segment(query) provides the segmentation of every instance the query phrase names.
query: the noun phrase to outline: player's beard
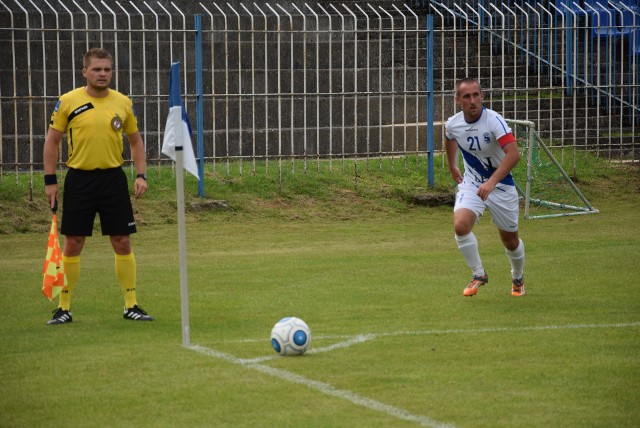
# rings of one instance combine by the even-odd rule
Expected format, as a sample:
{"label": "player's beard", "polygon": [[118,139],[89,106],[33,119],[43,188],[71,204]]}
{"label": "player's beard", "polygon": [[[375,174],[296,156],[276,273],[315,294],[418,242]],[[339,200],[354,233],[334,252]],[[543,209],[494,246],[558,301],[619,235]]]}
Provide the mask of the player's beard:
{"label": "player's beard", "polygon": [[469,118],[473,120],[477,120],[480,116],[481,112],[481,106],[479,105],[474,105],[468,107],[467,111]]}

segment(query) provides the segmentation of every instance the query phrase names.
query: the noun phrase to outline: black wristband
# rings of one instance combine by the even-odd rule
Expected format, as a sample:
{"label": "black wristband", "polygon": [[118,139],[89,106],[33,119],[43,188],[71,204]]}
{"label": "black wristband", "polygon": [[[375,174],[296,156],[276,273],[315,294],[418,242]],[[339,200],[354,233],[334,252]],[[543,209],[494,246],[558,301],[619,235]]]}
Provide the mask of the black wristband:
{"label": "black wristband", "polygon": [[45,174],[44,177],[44,181],[45,185],[48,185],[57,184],[57,178],[56,174]]}

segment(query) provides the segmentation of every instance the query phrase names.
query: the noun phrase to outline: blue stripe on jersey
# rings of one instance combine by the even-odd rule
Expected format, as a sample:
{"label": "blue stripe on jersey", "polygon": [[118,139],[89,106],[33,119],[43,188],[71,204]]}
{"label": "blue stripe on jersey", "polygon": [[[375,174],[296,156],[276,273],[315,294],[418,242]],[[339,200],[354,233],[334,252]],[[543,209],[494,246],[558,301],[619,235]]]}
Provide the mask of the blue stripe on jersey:
{"label": "blue stripe on jersey", "polygon": [[505,134],[509,133],[507,125],[502,121],[501,121],[499,117],[496,117],[496,119],[502,127],[504,131]]}
{"label": "blue stripe on jersey", "polygon": [[[491,175],[495,172],[496,168],[489,168],[484,164],[475,156],[464,150],[458,145],[462,153],[466,163],[476,172],[480,174],[482,178],[482,182],[486,181]],[[514,181],[510,172],[504,179],[500,181],[501,184],[510,185],[514,186]]]}

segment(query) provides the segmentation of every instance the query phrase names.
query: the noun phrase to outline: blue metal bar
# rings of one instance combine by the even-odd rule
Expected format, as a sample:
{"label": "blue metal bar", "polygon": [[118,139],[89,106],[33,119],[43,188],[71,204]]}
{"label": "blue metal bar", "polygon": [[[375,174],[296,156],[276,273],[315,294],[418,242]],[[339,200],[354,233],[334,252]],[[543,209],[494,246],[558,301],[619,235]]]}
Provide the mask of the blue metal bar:
{"label": "blue metal bar", "polygon": [[573,38],[574,34],[573,29],[574,22],[572,13],[565,14],[566,18],[566,37],[565,41],[566,45],[565,49],[566,63],[566,93],[569,97],[573,94],[574,78],[575,71],[574,69],[573,46],[574,41]]}
{"label": "blue metal bar", "polygon": [[[487,39],[491,36],[489,32],[483,32],[482,29],[484,26],[485,17],[484,12],[485,9],[479,7],[478,9],[479,19],[478,26],[481,36],[482,43],[487,43]],[[479,0],[480,4],[484,5],[484,0]]]}
{"label": "blue metal bar", "polygon": [[197,146],[198,168],[198,196],[204,199],[204,165],[203,132],[203,91],[202,74],[203,70],[202,59],[202,30],[201,15],[196,14],[194,17],[195,21],[195,27],[196,35],[195,44],[196,68],[195,72],[196,78],[196,110]]}
{"label": "blue metal bar", "polygon": [[426,133],[427,141],[428,187],[434,187],[434,128],[433,124],[434,120],[434,93],[433,89],[434,71],[433,53],[434,47],[434,35],[433,14],[427,14],[427,50],[426,67],[427,71],[426,76],[427,80],[426,84],[427,88],[427,128]]}

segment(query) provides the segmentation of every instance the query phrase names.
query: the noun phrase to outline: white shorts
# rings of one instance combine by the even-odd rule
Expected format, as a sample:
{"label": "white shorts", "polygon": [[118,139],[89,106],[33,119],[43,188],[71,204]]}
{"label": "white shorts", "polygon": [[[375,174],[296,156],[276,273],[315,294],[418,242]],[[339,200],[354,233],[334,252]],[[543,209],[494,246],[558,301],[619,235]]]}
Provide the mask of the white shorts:
{"label": "white shorts", "polygon": [[496,186],[485,202],[476,194],[479,187],[476,183],[469,183],[463,182],[457,186],[456,200],[454,208],[454,212],[461,208],[469,209],[475,213],[478,221],[484,212],[485,208],[489,208],[494,224],[501,230],[509,232],[514,232],[518,230],[519,208],[519,200],[517,191],[515,186],[503,185]]}

